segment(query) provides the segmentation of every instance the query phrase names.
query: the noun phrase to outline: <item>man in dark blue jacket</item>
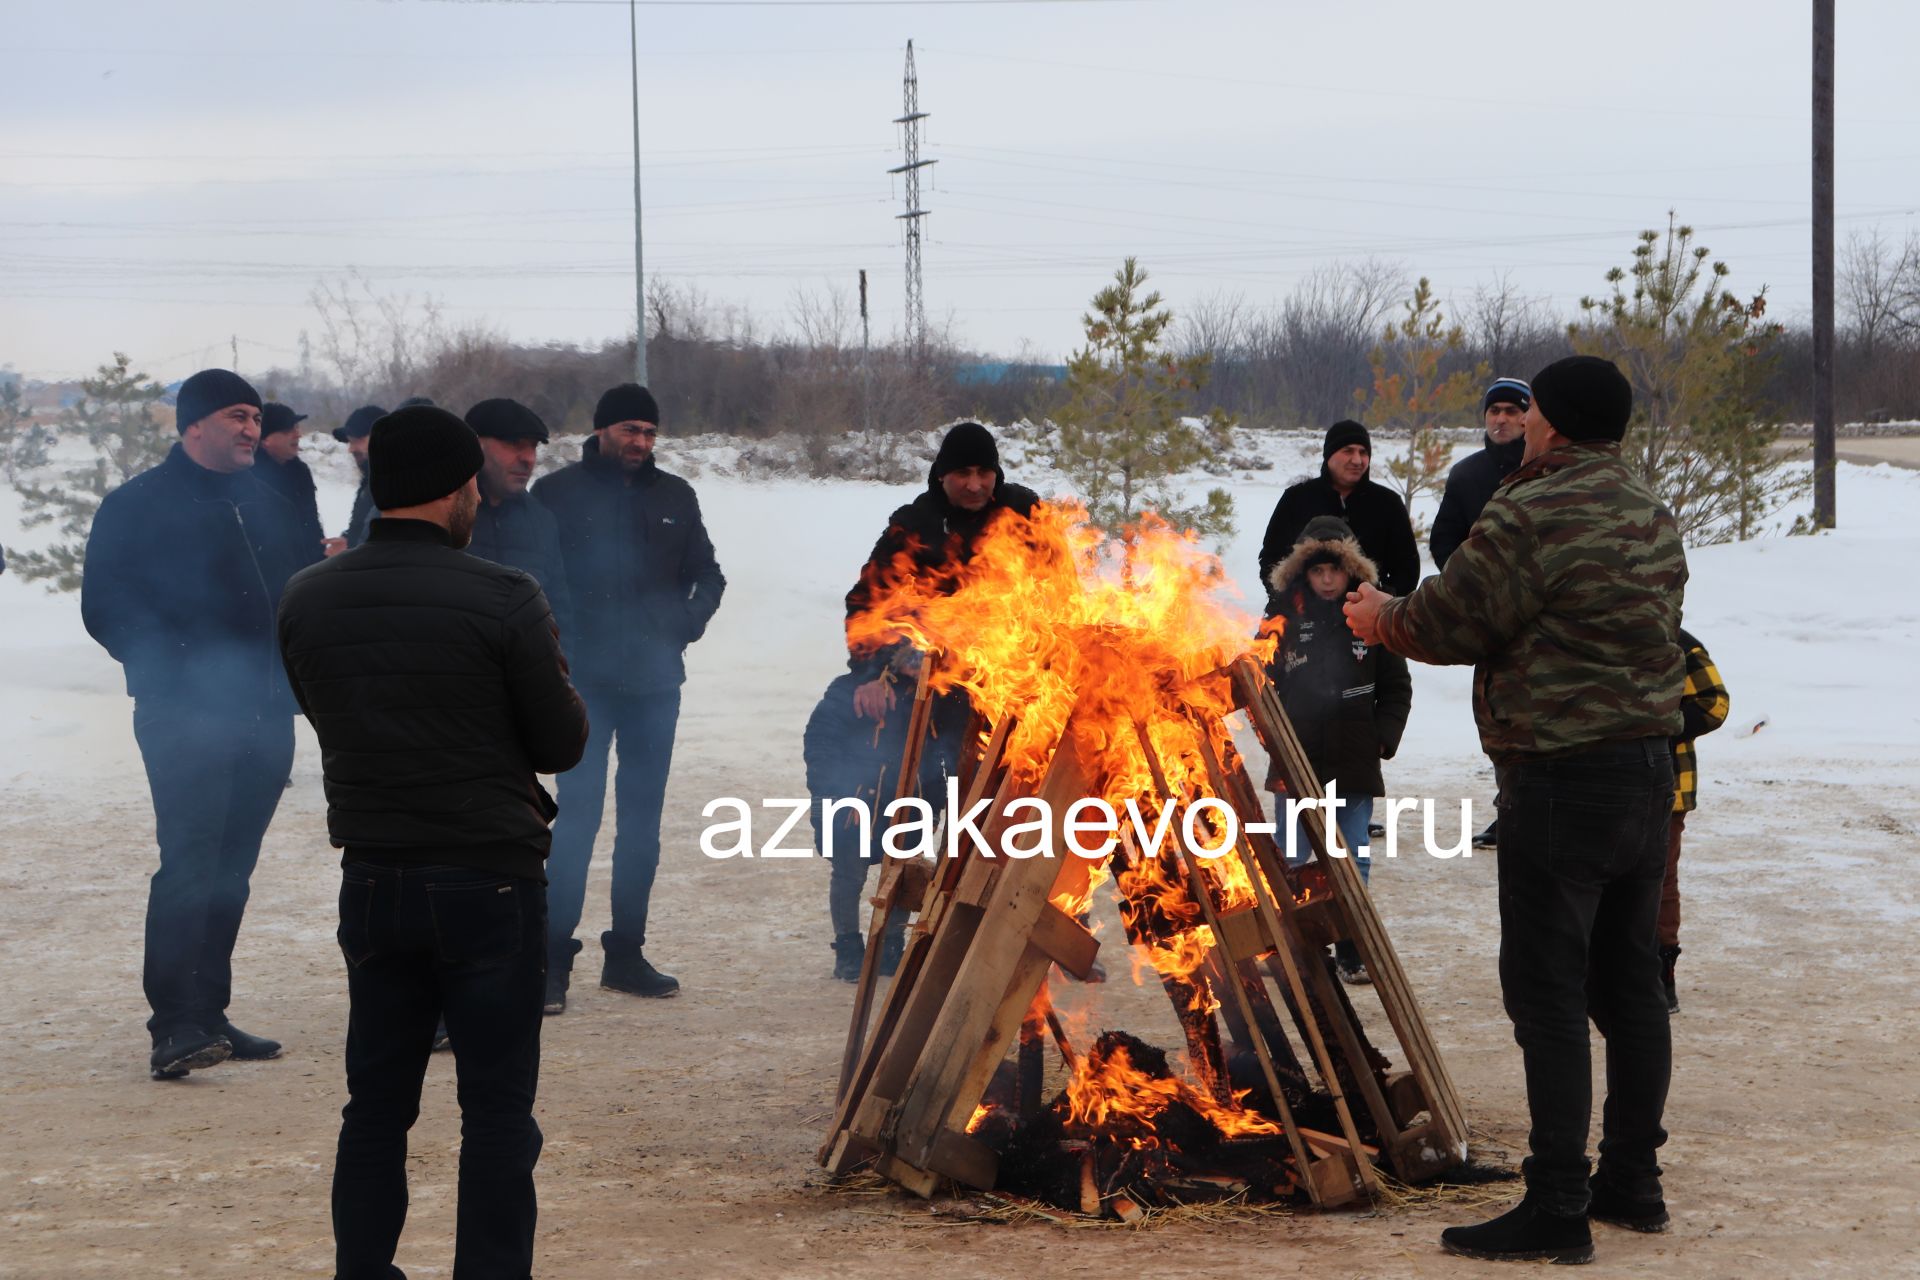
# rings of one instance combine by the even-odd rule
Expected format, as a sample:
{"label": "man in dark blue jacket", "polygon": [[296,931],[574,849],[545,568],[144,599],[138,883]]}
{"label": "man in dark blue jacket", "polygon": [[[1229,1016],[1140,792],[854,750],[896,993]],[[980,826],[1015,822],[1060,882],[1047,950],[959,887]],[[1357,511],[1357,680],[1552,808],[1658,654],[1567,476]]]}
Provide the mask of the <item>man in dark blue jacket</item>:
{"label": "man in dark blue jacket", "polygon": [[685,480],[661,470],[653,457],[660,413],[648,389],[628,382],[601,396],[582,459],[538,481],[532,493],[557,519],[575,626],[565,646],[593,728],[580,765],[559,780],[560,817],[555,822],[551,860],[547,1010],[564,1010],[591,853],[604,811],[609,748],[618,738],[619,757],[615,783],[617,823],[612,866],[612,927],[603,933],[602,987],[642,996],[663,997],[678,993],[678,980],[657,970],[643,955],[652,886],[660,857],[660,826],[685,673],[683,649],[703,635],[726,586],[693,489]]}
{"label": "man in dark blue jacket", "polygon": [[1466,537],[1501,481],[1520,465],[1525,446],[1523,435],[1524,418],[1531,401],[1531,389],[1527,381],[1503,376],[1490,385],[1483,398],[1484,447],[1455,464],[1449,472],[1430,534],[1430,548],[1437,570],[1443,570],[1447,559]]}
{"label": "man in dark blue jacket", "polygon": [[267,401],[262,408],[261,437],[254,464],[256,473],[288,501],[300,522],[303,538],[317,549],[324,547],[325,537],[318,512],[316,487],[311,471],[298,454],[303,433],[300,425],[307,417],[283,403]]}
{"label": "man in dark blue jacket", "polygon": [[153,1078],[172,1079],[232,1057],[258,1059],[278,1056],[279,1043],[240,1031],[228,1020],[231,956],[263,838],[290,774],[295,710],[274,643],[274,613],[288,577],[321,555],[303,534],[293,508],[254,471],[260,437],[261,399],[236,373],[217,369],[198,372],[179,388],[175,412],[181,440],[162,463],[106,495],[91,526],[84,567],[81,614],[88,630],[123,666],[155,811],[161,865],[152,879],[146,921],[143,981],[149,1004]]}
{"label": "man in dark blue jacket", "polygon": [[495,398],[479,402],[468,411],[464,420],[480,440],[485,460],[478,479],[482,500],[475,521],[468,553],[530,573],[545,593],[560,631],[563,647],[571,640],[573,626],[572,609],[556,520],[545,506],[531,498],[528,491],[540,447],[551,439],[545,423],[530,409],[511,399]]}
{"label": "man in dark blue jacket", "polygon": [[368,442],[373,423],[385,415],[386,410],[376,405],[364,405],[351,412],[341,426],[332,431],[335,439],[346,444],[361,478],[354,499],[348,525],[338,537],[327,540],[325,554],[329,556],[359,545],[365,540],[375,512],[368,483]]}

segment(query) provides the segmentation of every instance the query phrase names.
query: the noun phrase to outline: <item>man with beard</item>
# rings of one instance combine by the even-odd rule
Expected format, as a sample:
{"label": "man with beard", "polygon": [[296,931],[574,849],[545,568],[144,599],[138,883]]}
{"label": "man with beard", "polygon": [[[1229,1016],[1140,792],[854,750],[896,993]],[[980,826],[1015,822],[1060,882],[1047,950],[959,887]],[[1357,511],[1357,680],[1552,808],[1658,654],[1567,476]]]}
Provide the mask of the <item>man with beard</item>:
{"label": "man with beard", "polygon": [[[948,430],[933,461],[926,490],[894,512],[845,601],[849,620],[868,608],[882,579],[904,551],[917,572],[929,573],[969,561],[990,519],[1004,508],[1027,517],[1039,499],[1031,489],[1005,481],[993,435],[980,423],[963,422]],[[824,852],[828,833],[820,828],[821,800],[859,796],[878,814],[897,782],[892,775],[902,757],[911,702],[901,696],[900,686],[917,678],[920,654],[904,641],[885,648],[851,650],[848,672],[832,682],[810,718],[803,741],[818,845]],[[837,814],[828,908],[834,932],[835,978],[856,981],[866,952],[859,910],[870,861],[859,846],[854,815]],[[966,693],[956,690],[936,698],[930,710],[930,741],[924,746],[919,781],[923,795],[944,797],[944,776],[955,765],[971,709]],[[888,922],[880,970],[890,975],[901,953],[905,915]]]}
{"label": "man with beard", "polygon": [[419,405],[380,418],[369,437],[371,499],[379,510],[365,543],[296,577],[279,613],[279,641],[288,676],[322,746],[331,841],[343,850],[338,941],[347,965],[349,1016],[345,1061],[348,1088],[331,1191],[338,1277],[389,1277],[407,1209],[407,1133],[416,1118],[436,1021],[443,1016],[452,1037],[462,1123],[454,1275],[530,1275],[537,1210],[533,1173],[543,1139],[533,1114],[539,1062],[546,912],[543,868],[555,806],[535,775],[567,769],[579,758],[587,733],[585,709],[569,682],[547,601],[527,573],[464,554],[478,505],[482,449],[471,430],[450,412]]}
{"label": "man with beard", "polygon": [[290,503],[298,519],[304,540],[319,548],[326,542],[318,511],[315,484],[310,470],[298,454],[303,433],[299,425],[308,417],[281,403],[268,400],[262,408],[261,437],[254,464],[256,473]]}
{"label": "man with beard", "polygon": [[326,540],[325,553],[329,557],[364,542],[375,511],[367,481],[368,471],[368,438],[374,422],[386,414],[385,409],[372,405],[366,405],[354,410],[340,427],[333,431],[335,439],[346,444],[362,480],[356,492],[348,525],[338,537]]}
{"label": "man with beard", "polygon": [[1264,537],[1259,558],[1260,582],[1267,583],[1274,566],[1290,554],[1309,521],[1321,515],[1339,518],[1353,531],[1363,553],[1379,567],[1379,588],[1393,595],[1404,595],[1415,587],[1420,575],[1420,558],[1407,509],[1397,494],[1370,479],[1371,443],[1366,427],[1356,421],[1342,420],[1329,427],[1323,445],[1323,464],[1319,475],[1287,487],[1276,505]]}
{"label": "man with beard", "polygon": [[480,440],[485,460],[478,479],[482,502],[476,516],[469,552],[485,559],[524,570],[540,584],[552,608],[564,648],[572,636],[571,603],[554,515],[527,493],[540,447],[550,441],[549,431],[537,413],[511,399],[497,398],[481,401],[468,411],[464,419]]}
{"label": "man with beard", "polygon": [[87,631],[122,664],[153,802],[161,864],[152,878],[146,916],[143,985],[152,1010],[150,1071],[154,1079],[175,1079],[226,1059],[273,1059],[282,1050],[278,1042],[238,1030],[226,1015],[232,988],[231,958],[261,846],[292,767],[294,706],[274,646],[274,611],[289,576],[319,558],[320,548],[304,536],[292,508],[254,469],[262,403],[255,389],[233,372],[213,368],[192,375],[179,388],[175,412],[180,440],[164,461],[106,495],[93,521],[85,554],[81,607]]}
{"label": "man with beard", "polygon": [[[1531,1122],[1523,1201],[1498,1219],[1442,1233],[1446,1250],[1475,1258],[1583,1263],[1592,1257],[1590,1219],[1651,1233],[1668,1225],[1657,1155],[1671,1071],[1670,1031],[1656,933],[1675,790],[1670,738],[1682,733],[1685,660],[1678,633],[1688,569],[1675,519],[1620,454],[1633,403],[1631,385],[1611,361],[1580,355],[1556,362],[1533,377],[1522,465],[1502,483],[1445,569],[1406,598],[1390,599],[1364,584],[1347,599],[1348,624],[1359,638],[1420,662],[1475,665],[1475,713],[1484,749],[1495,765],[1499,819],[1497,854],[1501,991],[1522,1055]],[[1605,1038],[1606,1082],[1599,1164],[1590,1177],[1586,1151],[1593,1104],[1589,1019]]]}
{"label": "man with beard", "polygon": [[587,872],[605,806],[608,754],[617,738],[616,829],[612,860],[612,923],[603,934],[602,987],[642,997],[673,997],[680,983],[654,966],[644,954],[651,893],[660,858],[660,828],[685,675],[684,648],[703,635],[726,587],[691,484],[658,468],[654,455],[660,412],[647,388],[627,382],[601,396],[581,460],[539,480],[532,493],[557,520],[576,630],[566,645],[593,727],[581,764],[558,781],[561,813],[554,830],[547,1009],[563,1011],[577,944],[573,938],[584,908]]}

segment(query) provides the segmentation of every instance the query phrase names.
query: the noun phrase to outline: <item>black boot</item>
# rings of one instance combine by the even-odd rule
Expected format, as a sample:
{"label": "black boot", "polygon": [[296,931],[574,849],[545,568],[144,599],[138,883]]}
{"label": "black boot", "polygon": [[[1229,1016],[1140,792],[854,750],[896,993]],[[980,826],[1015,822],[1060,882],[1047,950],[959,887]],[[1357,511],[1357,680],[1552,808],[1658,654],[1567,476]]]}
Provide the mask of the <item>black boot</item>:
{"label": "black boot", "polygon": [[162,1038],[155,1046],[150,1057],[150,1072],[153,1080],[171,1080],[185,1077],[192,1070],[216,1065],[232,1056],[233,1046],[225,1036],[211,1033],[195,1028],[188,1028]]}
{"label": "black boot", "polygon": [[666,998],[679,994],[680,985],[677,979],[659,971],[646,959],[639,948],[608,949],[603,965],[601,984],[603,988],[648,998]]}
{"label": "black boot", "polygon": [[216,1033],[223,1036],[230,1042],[232,1049],[231,1057],[236,1060],[250,1061],[269,1060],[279,1057],[283,1048],[281,1042],[244,1032],[226,1020],[216,1028]]}
{"label": "black boot", "polygon": [[1632,1200],[1617,1192],[1597,1171],[1589,1180],[1590,1199],[1588,1213],[1588,1219],[1643,1233],[1659,1233],[1668,1230],[1671,1219],[1662,1197],[1646,1200]]}
{"label": "black boot", "polygon": [[1488,824],[1486,828],[1472,837],[1471,846],[1475,848],[1497,848],[1497,818]]}
{"label": "black boot", "polygon": [[1662,964],[1662,981],[1669,1014],[1680,1012],[1680,1006],[1677,995],[1675,972],[1675,963],[1683,950],[1677,945],[1659,947],[1659,954]]}
{"label": "black boot", "polygon": [[1448,1253],[1482,1260],[1545,1261],[1562,1264],[1588,1263],[1593,1259],[1592,1238],[1586,1215],[1565,1216],[1548,1214],[1536,1208],[1531,1200],[1523,1199],[1518,1205],[1498,1218],[1473,1226],[1448,1228],[1441,1233],[1441,1244]]}
{"label": "black boot", "polygon": [[1334,944],[1335,966],[1341,981],[1350,985],[1363,985],[1371,983],[1371,977],[1360,957],[1356,947],[1350,940],[1342,939]]}
{"label": "black boot", "polygon": [[835,953],[833,976],[837,980],[853,983],[859,980],[865,957],[865,944],[863,936],[858,931],[839,934],[831,945]]}
{"label": "black boot", "polygon": [[551,1016],[565,1012],[574,959],[584,946],[580,940],[568,938],[559,950],[550,952],[545,984],[545,996],[543,1002],[543,1014]]}

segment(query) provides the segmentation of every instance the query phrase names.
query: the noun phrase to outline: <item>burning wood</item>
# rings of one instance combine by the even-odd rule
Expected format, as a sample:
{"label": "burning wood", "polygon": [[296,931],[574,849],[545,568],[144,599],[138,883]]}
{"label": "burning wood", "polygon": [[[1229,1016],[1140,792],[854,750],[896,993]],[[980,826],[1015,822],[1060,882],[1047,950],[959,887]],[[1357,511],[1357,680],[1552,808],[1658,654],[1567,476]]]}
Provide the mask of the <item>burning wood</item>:
{"label": "burning wood", "polygon": [[[1323,856],[1328,833],[1313,813],[1306,828],[1322,862],[1303,874],[1285,866],[1272,840],[1246,830],[1264,819],[1227,725],[1242,705],[1293,795],[1320,791],[1259,668],[1273,641],[1219,598],[1220,566],[1184,536],[1151,521],[1122,547],[1085,528],[1071,509],[1038,508],[1029,520],[1005,512],[944,583],[900,567],[848,630],[857,644],[909,641],[928,654],[912,710],[917,724],[932,693],[965,689],[977,717],[948,828],[976,823],[981,837],[916,879],[889,862],[873,918],[900,904],[918,910],[906,954],[876,1016],[876,975],[862,974],[833,1132],[820,1157],[836,1173],[864,1162],[923,1195],[943,1178],[1030,1194],[1084,1213],[1245,1191],[1330,1205],[1372,1191],[1376,1156],[1411,1182],[1465,1160],[1464,1119],[1402,973],[1350,861]],[[1099,947],[1081,923],[1097,889],[1111,884],[1133,954],[1159,977],[1181,1025],[1186,1067],[1128,1033],[1108,1031],[1077,1055],[1044,993],[1050,966],[1084,976]],[[1330,970],[1323,946],[1350,937],[1370,969],[1411,1072],[1390,1075]],[[1043,1100],[1040,1076],[1050,1038],[1069,1072],[1066,1088]],[[897,778],[917,778],[917,734]],[[996,857],[1002,848],[1046,850],[1047,857]]]}

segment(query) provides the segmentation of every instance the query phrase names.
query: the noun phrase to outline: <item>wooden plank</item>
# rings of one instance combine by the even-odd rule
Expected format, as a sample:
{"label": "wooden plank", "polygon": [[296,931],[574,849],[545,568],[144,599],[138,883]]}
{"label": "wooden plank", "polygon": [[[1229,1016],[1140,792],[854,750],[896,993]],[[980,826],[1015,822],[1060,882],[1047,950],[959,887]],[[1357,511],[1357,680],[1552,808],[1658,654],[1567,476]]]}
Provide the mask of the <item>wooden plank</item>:
{"label": "wooden plank", "polygon": [[1084,982],[1087,978],[1101,946],[1090,930],[1049,902],[1043,909],[1029,937],[1029,945],[1041,951],[1065,972]]}
{"label": "wooden plank", "polygon": [[927,1162],[928,1170],[980,1190],[992,1190],[997,1179],[998,1156],[990,1147],[964,1132],[945,1130],[937,1136]]}

